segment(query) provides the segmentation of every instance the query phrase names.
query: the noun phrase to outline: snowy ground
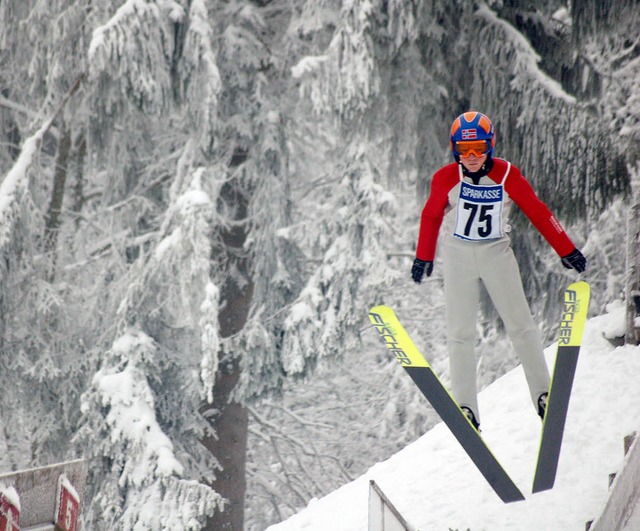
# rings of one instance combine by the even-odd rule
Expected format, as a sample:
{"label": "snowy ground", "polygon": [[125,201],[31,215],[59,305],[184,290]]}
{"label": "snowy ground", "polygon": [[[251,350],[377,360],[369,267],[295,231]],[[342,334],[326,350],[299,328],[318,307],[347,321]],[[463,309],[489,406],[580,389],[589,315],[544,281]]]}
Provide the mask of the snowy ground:
{"label": "snowy ground", "polygon": [[[640,429],[640,348],[627,346],[615,348],[604,338],[622,335],[624,328],[624,313],[622,304],[610,308],[610,313],[590,319],[586,327],[571,399],[556,482],[553,490],[532,495],[531,488],[539,441],[541,424],[529,399],[523,372],[519,366],[480,393],[483,437],[528,500],[505,505],[491,489],[444,424],[440,423],[418,440],[387,460],[375,465],[361,477],[319,500],[312,500],[307,508],[283,522],[269,527],[267,531],[367,531],[369,479],[374,479],[410,525],[419,530],[457,530],[584,531],[586,522],[599,515],[607,499],[609,474],[618,471],[623,462],[623,437]],[[556,345],[551,345],[545,352],[551,370],[555,361]]]}

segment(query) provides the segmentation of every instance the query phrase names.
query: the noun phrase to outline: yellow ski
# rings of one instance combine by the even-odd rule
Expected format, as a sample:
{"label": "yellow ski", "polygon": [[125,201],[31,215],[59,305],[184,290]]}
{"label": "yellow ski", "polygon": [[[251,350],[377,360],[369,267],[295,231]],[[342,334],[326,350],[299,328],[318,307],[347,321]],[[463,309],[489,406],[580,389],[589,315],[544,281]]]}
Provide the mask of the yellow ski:
{"label": "yellow ski", "polygon": [[590,297],[590,285],[583,281],[579,281],[568,286],[564,293],[564,303],[559,332],[557,353],[543,426],[537,464],[532,489],[534,493],[550,489],[554,486],[571,391],[577,364],[584,329],[587,318],[587,313]]}
{"label": "yellow ski", "polygon": [[369,311],[369,318],[385,343],[448,427],[479,470],[500,498],[506,503],[524,500],[524,496],[500,464],[444,385],[442,383],[399,322],[393,310],[386,306],[376,306]]}

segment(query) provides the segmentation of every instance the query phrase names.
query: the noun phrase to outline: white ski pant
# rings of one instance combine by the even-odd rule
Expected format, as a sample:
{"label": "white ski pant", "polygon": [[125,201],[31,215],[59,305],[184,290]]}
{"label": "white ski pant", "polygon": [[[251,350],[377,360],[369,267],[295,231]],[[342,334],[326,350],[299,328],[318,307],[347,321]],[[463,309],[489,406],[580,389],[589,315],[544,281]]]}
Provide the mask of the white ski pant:
{"label": "white ski pant", "polygon": [[537,402],[539,395],[549,390],[550,378],[544,355],[540,331],[533,318],[523,289],[519,268],[507,237],[486,242],[470,242],[447,236],[443,244],[444,263],[443,267],[447,332],[452,393],[460,405],[470,407],[480,422],[477,398],[477,383],[475,350],[477,317],[480,293],[480,281],[482,281],[497,311],[504,322],[505,328],[524,370],[532,400],[537,412]]}

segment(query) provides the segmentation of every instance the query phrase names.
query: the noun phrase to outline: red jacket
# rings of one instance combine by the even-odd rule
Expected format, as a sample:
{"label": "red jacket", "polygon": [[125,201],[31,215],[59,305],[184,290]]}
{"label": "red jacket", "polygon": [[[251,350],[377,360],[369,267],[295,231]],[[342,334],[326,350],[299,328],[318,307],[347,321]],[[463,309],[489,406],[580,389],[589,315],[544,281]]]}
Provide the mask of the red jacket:
{"label": "red jacket", "polygon": [[[519,169],[512,165],[504,185],[504,190],[515,204],[520,208],[532,223],[561,257],[571,253],[576,248],[561,225],[546,205],[538,198],[530,184],[522,175]],[[438,235],[449,201],[448,194],[460,181],[458,163],[452,163],[442,168],[435,173],[432,179],[430,194],[422,212],[419,236],[416,252],[416,257],[422,260],[429,261],[434,260]],[[501,182],[507,169],[507,162],[501,159],[494,158],[492,167],[487,176],[497,184]]]}

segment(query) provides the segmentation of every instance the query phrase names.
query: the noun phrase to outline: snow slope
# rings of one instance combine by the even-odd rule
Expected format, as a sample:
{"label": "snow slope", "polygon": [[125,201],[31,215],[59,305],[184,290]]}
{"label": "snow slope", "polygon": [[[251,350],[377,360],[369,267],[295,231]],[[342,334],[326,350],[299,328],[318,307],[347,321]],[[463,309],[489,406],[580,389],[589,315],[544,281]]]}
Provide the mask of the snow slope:
{"label": "snow slope", "polygon": [[[269,527],[267,531],[367,531],[369,479],[374,480],[411,526],[420,530],[455,530],[584,531],[586,522],[598,517],[608,499],[608,474],[618,471],[624,461],[623,437],[640,428],[640,349],[632,346],[614,347],[605,337],[622,336],[624,328],[624,309],[621,302],[608,307],[609,313],[589,320],[586,327],[572,394],[555,488],[532,496],[531,487],[539,442],[541,423],[530,402],[522,368],[518,367],[480,393],[483,437],[525,495],[527,501],[503,504],[442,422],[422,437],[387,460],[375,465],[361,477],[319,500],[312,500],[304,510],[283,522]],[[556,344],[544,351],[551,370],[555,362]]]}

